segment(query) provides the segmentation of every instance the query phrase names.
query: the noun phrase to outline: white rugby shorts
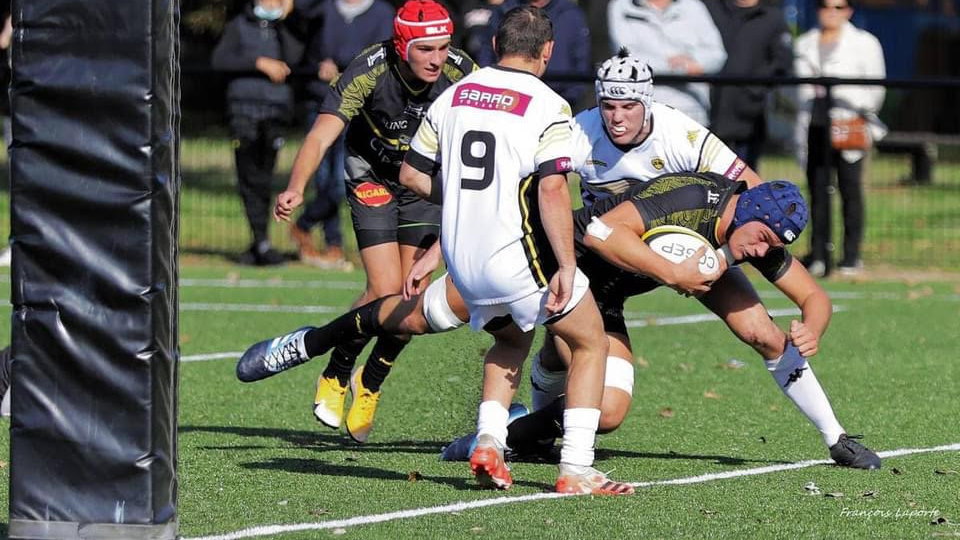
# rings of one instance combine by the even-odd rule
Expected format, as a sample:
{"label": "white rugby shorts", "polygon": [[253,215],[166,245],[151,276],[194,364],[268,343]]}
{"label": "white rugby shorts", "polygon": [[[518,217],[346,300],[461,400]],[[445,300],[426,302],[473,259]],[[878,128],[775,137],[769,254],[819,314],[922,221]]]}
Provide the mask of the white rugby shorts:
{"label": "white rugby shorts", "polygon": [[547,315],[545,307],[549,294],[549,287],[544,287],[529,295],[510,302],[499,304],[474,304],[466,302],[470,313],[470,324],[472,329],[476,331],[481,330],[491,321],[497,318],[509,315],[517,326],[524,332],[532,330],[536,325],[550,322],[549,319],[568,313],[582,300],[589,288],[589,279],[577,268],[575,274],[571,299],[560,314]]}

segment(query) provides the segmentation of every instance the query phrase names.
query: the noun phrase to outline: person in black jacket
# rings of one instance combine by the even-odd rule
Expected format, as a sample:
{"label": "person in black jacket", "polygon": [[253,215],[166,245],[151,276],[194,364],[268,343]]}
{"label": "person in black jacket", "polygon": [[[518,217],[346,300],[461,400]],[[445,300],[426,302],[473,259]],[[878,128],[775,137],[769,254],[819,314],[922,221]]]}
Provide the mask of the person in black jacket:
{"label": "person in black jacket", "polygon": [[[792,74],[793,55],[791,37],[782,10],[771,0],[714,0],[704,2],[720,32],[728,59],[719,74],[735,76],[788,76]],[[766,139],[765,103],[771,87],[755,86],[715,85],[713,89],[710,128],[718,137],[726,143],[753,169],[757,171],[757,163]]]}
{"label": "person in black jacket", "polygon": [[304,47],[283,21],[292,9],[292,0],[254,0],[243,12],[230,21],[212,56],[213,69],[230,73],[231,78],[227,88],[227,100],[231,134],[234,143],[238,188],[254,240],[249,250],[241,255],[240,262],[257,265],[275,265],[284,263],[284,257],[272,248],[267,234],[273,173],[278,152],[283,143],[281,128],[291,120],[294,102],[293,89],[285,83],[291,72],[290,66],[299,63]]}
{"label": "person in black jacket", "polygon": [[571,106],[574,112],[578,111],[588,88],[585,83],[550,81],[552,75],[582,75],[586,81],[592,75],[590,30],[584,11],[571,0],[506,0],[492,13],[487,26],[487,34],[480,37],[481,48],[476,57],[477,62],[481,67],[495,64],[497,58],[491,41],[496,29],[507,12],[516,7],[528,4],[543,10],[554,26],[555,45],[544,78],[550,88],[563,97]]}

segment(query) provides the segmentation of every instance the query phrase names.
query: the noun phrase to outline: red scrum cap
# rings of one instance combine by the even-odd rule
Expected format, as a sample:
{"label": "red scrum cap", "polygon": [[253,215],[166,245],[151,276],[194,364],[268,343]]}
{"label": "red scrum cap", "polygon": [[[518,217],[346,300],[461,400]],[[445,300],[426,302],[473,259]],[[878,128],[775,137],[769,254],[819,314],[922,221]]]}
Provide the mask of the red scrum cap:
{"label": "red scrum cap", "polygon": [[443,6],[432,0],[407,0],[398,11],[394,23],[394,43],[397,53],[403,60],[407,60],[410,46],[416,42],[438,38],[451,37],[453,33],[453,24],[447,11]]}

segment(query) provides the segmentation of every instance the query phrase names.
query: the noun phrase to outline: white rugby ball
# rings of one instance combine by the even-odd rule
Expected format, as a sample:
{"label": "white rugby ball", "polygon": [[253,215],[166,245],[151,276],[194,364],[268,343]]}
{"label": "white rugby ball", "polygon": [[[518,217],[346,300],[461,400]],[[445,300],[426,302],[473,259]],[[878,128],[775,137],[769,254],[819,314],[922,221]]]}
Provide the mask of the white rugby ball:
{"label": "white rugby ball", "polygon": [[679,263],[694,255],[700,247],[706,247],[706,251],[699,261],[699,269],[701,273],[708,275],[716,273],[721,267],[720,256],[703,236],[691,229],[679,226],[669,225],[662,225],[645,232],[641,238],[654,252],[672,262]]}

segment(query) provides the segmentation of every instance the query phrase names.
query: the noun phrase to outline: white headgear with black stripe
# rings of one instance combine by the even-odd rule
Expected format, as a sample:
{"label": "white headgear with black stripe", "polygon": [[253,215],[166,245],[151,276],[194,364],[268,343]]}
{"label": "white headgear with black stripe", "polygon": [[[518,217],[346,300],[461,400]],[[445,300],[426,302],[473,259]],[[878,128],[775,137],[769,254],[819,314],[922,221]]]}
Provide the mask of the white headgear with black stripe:
{"label": "white headgear with black stripe", "polygon": [[617,55],[605,61],[598,70],[595,84],[596,96],[598,103],[603,99],[640,101],[644,106],[644,124],[650,120],[653,94],[653,73],[649,65],[638,57],[631,56],[626,48],[621,48]]}

